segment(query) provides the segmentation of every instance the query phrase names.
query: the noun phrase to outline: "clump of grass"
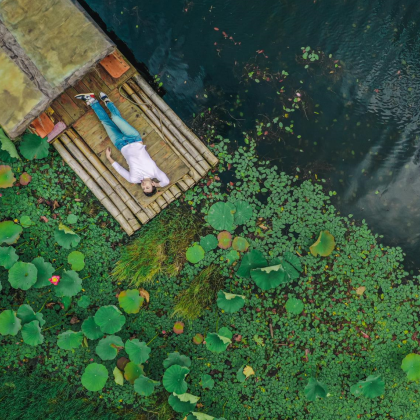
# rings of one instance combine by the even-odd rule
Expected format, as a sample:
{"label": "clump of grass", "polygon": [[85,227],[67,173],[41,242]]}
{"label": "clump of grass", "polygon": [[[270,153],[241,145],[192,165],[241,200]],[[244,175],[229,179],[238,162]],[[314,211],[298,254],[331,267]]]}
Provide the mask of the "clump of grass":
{"label": "clump of grass", "polygon": [[212,305],[215,301],[218,293],[223,287],[224,283],[224,279],[220,272],[220,268],[216,265],[210,265],[210,266],[202,270],[193,280],[188,288],[179,294],[172,316],[176,316],[191,321],[201,316],[206,308]]}
{"label": "clump of grass", "polygon": [[153,281],[156,275],[162,274],[173,276],[179,272],[186,260],[185,251],[194,239],[202,231],[202,224],[198,218],[180,206],[171,208],[161,214],[142,228],[137,238],[122,251],[120,260],[116,265],[113,272],[113,277],[120,282],[126,282],[136,286]]}

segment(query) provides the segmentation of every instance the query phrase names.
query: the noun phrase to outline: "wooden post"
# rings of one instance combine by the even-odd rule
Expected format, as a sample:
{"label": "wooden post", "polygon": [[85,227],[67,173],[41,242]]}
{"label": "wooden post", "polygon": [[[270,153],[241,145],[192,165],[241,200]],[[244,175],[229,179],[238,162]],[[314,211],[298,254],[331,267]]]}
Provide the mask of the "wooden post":
{"label": "wooden post", "polygon": [[128,235],[132,235],[134,231],[125,218],[98,185],[83,168],[72,156],[66,149],[60,141],[59,139],[55,139],[52,144],[63,159],[73,170],[97,198],[101,203],[118,222]]}
{"label": "wooden post", "polygon": [[177,183],[177,184],[184,192],[188,190],[189,188],[186,183],[182,180],[179,180]]}
{"label": "wooden post", "polygon": [[157,201],[154,201],[150,203],[149,207],[151,207],[156,214],[160,213],[161,209],[157,203],[155,202]]}
{"label": "wooden post", "polygon": [[162,194],[168,204],[169,204],[175,200],[175,198],[170,189],[168,189]]}
{"label": "wooden post", "polygon": [[200,153],[210,163],[211,167],[217,165],[218,160],[193,132],[188,128],[180,118],[153,89],[140,74],[136,74],[133,78],[139,86],[154,103],[167,117]]}
{"label": "wooden post", "polygon": [[168,204],[162,194],[161,196],[157,197],[156,202],[159,206],[162,209],[166,208]]}

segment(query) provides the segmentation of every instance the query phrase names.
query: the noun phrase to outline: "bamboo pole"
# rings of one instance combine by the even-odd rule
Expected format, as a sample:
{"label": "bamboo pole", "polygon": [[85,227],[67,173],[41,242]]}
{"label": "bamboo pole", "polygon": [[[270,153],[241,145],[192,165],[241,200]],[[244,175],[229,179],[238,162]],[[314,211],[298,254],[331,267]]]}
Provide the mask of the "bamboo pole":
{"label": "bamboo pole", "polygon": [[160,213],[161,209],[156,202],[157,201],[154,201],[150,203],[149,207],[150,207],[154,210],[156,214]]}
{"label": "bamboo pole", "polygon": [[136,216],[142,224],[144,224],[151,219],[134,200],[130,195],[98,157],[82,139],[70,128],[66,133],[76,145],[104,179],[105,179],[126,205]]}
{"label": "bamboo pole", "polygon": [[161,196],[157,197],[156,202],[159,206],[162,209],[166,208],[168,204],[164,198],[162,194]]}
{"label": "bamboo pole", "polygon": [[188,175],[185,175],[182,179],[188,187],[189,188],[190,188],[195,185],[195,183],[193,179]]}
{"label": "bamboo pole", "polygon": [[189,188],[185,183],[183,180],[179,180],[177,183],[179,187],[180,187],[183,192],[184,190],[184,192],[188,190]]}
{"label": "bamboo pole", "polygon": [[139,86],[154,103],[190,142],[210,164],[211,166],[215,166],[217,164],[218,160],[193,132],[187,127],[181,119],[158,94],[154,90],[140,74],[135,74],[133,78]]}
{"label": "bamboo pole", "polygon": [[111,215],[116,219],[127,234],[132,235],[134,231],[120,212],[98,185],[91,177],[66,149],[59,139],[57,137],[52,144],[63,159],[73,170],[91,191]]}
{"label": "bamboo pole", "polygon": [[[123,87],[126,92],[138,105],[141,108],[145,115],[158,132],[162,129],[162,134],[174,151],[191,170],[195,170],[200,174],[199,179],[207,174],[210,168],[206,161],[202,159],[201,155],[192,147],[188,149],[169,131],[165,125],[160,126],[160,121],[137,94],[133,90],[126,82]],[[200,159],[200,162],[196,159]],[[196,166],[193,166],[194,162]]]}
{"label": "bamboo pole", "polygon": [[168,191],[170,191],[173,195],[176,199],[177,198],[183,193],[181,191],[175,183],[174,185],[170,186]]}
{"label": "bamboo pole", "polygon": [[85,156],[65,133],[59,136],[61,141],[69,151],[78,161],[107,195],[113,203],[120,211],[133,229],[133,230],[137,230],[141,227],[134,215],[104,178],[99,173],[93,165],[89,162]]}
{"label": "bamboo pole", "polygon": [[175,198],[171,191],[169,189],[165,191],[164,190],[163,194],[162,194],[168,204],[169,204],[175,200]]}

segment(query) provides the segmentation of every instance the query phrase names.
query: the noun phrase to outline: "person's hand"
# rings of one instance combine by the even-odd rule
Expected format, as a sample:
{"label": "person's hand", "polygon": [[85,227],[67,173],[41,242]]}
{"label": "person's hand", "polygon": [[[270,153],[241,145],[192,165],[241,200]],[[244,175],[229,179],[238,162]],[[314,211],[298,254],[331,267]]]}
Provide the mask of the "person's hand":
{"label": "person's hand", "polygon": [[159,187],[159,183],[157,183],[153,181],[152,180],[152,185],[155,187]]}
{"label": "person's hand", "polygon": [[106,157],[109,161],[111,158],[111,149],[109,146],[106,150]]}

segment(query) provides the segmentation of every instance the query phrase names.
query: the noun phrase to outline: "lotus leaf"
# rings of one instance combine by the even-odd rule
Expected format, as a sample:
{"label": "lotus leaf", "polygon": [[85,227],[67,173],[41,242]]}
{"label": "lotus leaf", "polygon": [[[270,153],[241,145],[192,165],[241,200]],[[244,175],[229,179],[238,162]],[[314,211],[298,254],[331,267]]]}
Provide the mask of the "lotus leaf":
{"label": "lotus leaf", "polygon": [[255,269],[251,270],[251,277],[260,288],[265,291],[276,287],[280,285],[288,282],[289,280],[281,264],[269,267]]}
{"label": "lotus leaf", "polygon": [[96,347],[96,354],[103,360],[112,360],[117,356],[118,352],[118,347],[124,347],[124,343],[120,337],[113,335],[111,335],[104,338],[99,341]]}
{"label": "lotus leaf", "polygon": [[134,382],[134,390],[140,395],[147,397],[151,395],[153,393],[155,385],[159,384],[160,383],[144,376],[145,375],[140,375]]}
{"label": "lotus leaf", "polygon": [[79,235],[78,235],[69,228],[61,223],[60,223],[58,229],[57,227],[54,233],[54,237],[57,243],[61,246],[66,249],[77,246],[81,239]]}
{"label": "lotus leaf", "polygon": [[239,260],[240,259],[240,255],[238,251],[232,249],[232,250],[229,251],[226,256],[226,259],[228,263],[228,265],[232,265],[234,262]]}
{"label": "lotus leaf", "polygon": [[187,260],[192,263],[196,263],[200,261],[204,258],[205,252],[202,246],[197,244],[195,244],[187,249],[186,256]]}
{"label": "lotus leaf", "polygon": [[82,308],[88,308],[91,302],[89,296],[83,295],[83,297],[82,295],[78,301],[77,300],[77,305]]}
{"label": "lotus leaf", "polygon": [[217,304],[219,308],[223,310],[227,313],[233,313],[238,311],[244,306],[245,302],[245,296],[234,294],[229,293],[222,291],[218,292]]}
{"label": "lotus leaf", "polygon": [[56,287],[55,285],[55,292],[57,297],[71,297],[77,295],[82,289],[82,281],[79,276],[75,271],[65,271],[61,277],[60,281]]}
{"label": "lotus leaf", "polygon": [[104,306],[98,309],[94,317],[95,322],[100,328],[102,332],[109,334],[113,334],[120,331],[126,320],[125,316],[121,312],[116,306],[112,305],[107,305],[109,306]]}
{"label": "lotus leaf", "polygon": [[151,350],[145,342],[140,342],[137,338],[132,340],[127,340],[125,345],[125,349],[131,361],[137,364],[145,363],[149,358]]}
{"label": "lotus leaf", "polygon": [[403,371],[407,374],[407,379],[410,381],[419,381],[420,379],[420,355],[414,353],[410,353],[412,354],[409,354],[403,359],[401,367]]}
{"label": "lotus leaf", "polygon": [[220,353],[226,350],[226,348],[230,345],[233,334],[228,328],[224,327],[219,330],[219,333],[211,333],[207,335],[206,340],[206,345],[207,349],[213,352]]}
{"label": "lotus leaf", "polygon": [[104,365],[95,363],[90,363],[86,368],[82,376],[81,381],[84,387],[90,391],[99,391],[103,389],[108,378],[108,370]]}
{"label": "lotus leaf", "polygon": [[82,344],[83,337],[83,333],[81,332],[76,332],[69,330],[63,333],[59,334],[58,337],[57,346],[65,350],[71,350],[78,347]]}
{"label": "lotus leaf", "polygon": [[78,251],[72,251],[68,256],[68,262],[71,266],[71,269],[75,271],[82,271],[85,266],[84,258],[84,254],[82,252]]}
{"label": "lotus leaf", "polygon": [[7,165],[0,165],[0,188],[9,188],[13,186],[16,179],[13,172],[12,171],[11,167]]}
{"label": "lotus leaf", "polygon": [[214,229],[219,230],[233,230],[234,217],[233,212],[234,214],[234,207],[230,203],[218,202],[213,204],[209,210],[207,217],[207,221]]}
{"label": "lotus leaf", "polygon": [[350,387],[350,392],[357,397],[362,395],[368,398],[375,398],[380,396],[384,394],[385,388],[385,384],[382,380],[380,375],[369,375],[365,381],[360,381],[354,385]]}
{"label": "lotus leaf", "polygon": [[121,371],[125,371],[124,370],[126,366],[129,362],[129,359],[125,357],[120,357],[117,361],[117,366]]}
{"label": "lotus leaf", "polygon": [[203,388],[213,389],[215,383],[211,376],[207,374],[203,374],[201,378],[201,382],[200,383]]}
{"label": "lotus leaf", "polygon": [[212,416],[208,415],[204,413],[196,412],[191,412],[193,413],[189,414],[186,420],[226,420],[223,418],[216,418]]}
{"label": "lotus leaf", "polygon": [[29,216],[25,216],[25,215],[20,218],[20,223],[23,228],[27,228],[35,224],[30,218]]}
{"label": "lotus leaf", "polygon": [[20,152],[24,158],[29,160],[38,159],[42,159],[48,156],[49,142],[48,144],[47,138],[42,138],[35,134],[31,133],[25,133],[22,141],[20,144]]}
{"label": "lotus leaf", "polygon": [[204,340],[204,336],[203,335],[198,333],[199,334],[196,334],[193,338],[193,342],[198,345],[202,344]]}
{"label": "lotus leaf", "polygon": [[100,328],[95,322],[94,317],[88,317],[82,324],[82,325],[81,329],[84,335],[89,339],[94,340],[103,337],[104,333],[102,332]]}
{"label": "lotus leaf", "polygon": [[184,355],[180,355],[180,353],[178,352],[173,352],[168,355],[168,358],[163,361],[163,365],[166,369],[174,365],[177,365],[185,367],[190,367],[191,365],[191,359],[188,357]]}
{"label": "lotus leaf", "polygon": [[248,242],[245,238],[239,237],[235,237],[235,238],[232,243],[232,245],[233,249],[241,252],[245,252],[247,251],[249,247],[249,243]]}
{"label": "lotus leaf", "polygon": [[123,372],[117,367],[115,367],[113,371],[114,379],[115,383],[122,386],[124,385],[124,379]]}
{"label": "lotus leaf", "polygon": [[67,311],[70,307],[72,302],[72,298],[66,296],[61,298],[61,301],[64,307],[64,310]]}
{"label": "lotus leaf", "polygon": [[37,278],[36,282],[33,287],[36,288],[40,288],[52,285],[47,279],[51,278],[55,270],[53,266],[49,262],[45,262],[44,257],[36,257],[31,263],[36,266],[37,270]]}
{"label": "lotus leaf", "polygon": [[[300,258],[290,252],[286,252],[283,256],[281,263],[286,273],[290,280],[294,280],[298,278],[299,278],[302,268]],[[271,264],[274,265],[278,265],[276,264]]]}
{"label": "lotus leaf", "polygon": [[238,369],[236,376],[237,380],[242,383],[243,382],[245,382],[246,378],[245,374],[243,373],[244,367],[244,365]]}
{"label": "lotus leaf", "polygon": [[20,175],[19,179],[19,183],[24,186],[28,185],[31,181],[32,180],[32,176],[27,173],[28,172],[24,172]]}
{"label": "lotus leaf", "polygon": [[78,216],[77,216],[73,214],[69,214],[67,217],[67,223],[72,224],[73,224],[77,223],[78,219]]}
{"label": "lotus leaf", "polygon": [[312,255],[316,257],[319,255],[323,257],[329,256],[333,251],[336,245],[334,237],[329,231],[325,230],[326,231],[321,231],[317,241],[310,247],[310,251]]}
{"label": "lotus leaf", "polygon": [[16,262],[10,269],[8,275],[8,279],[12,287],[16,289],[27,290],[31,288],[35,284],[37,280],[37,270],[36,266],[30,263],[20,262]]}
{"label": "lotus leaf", "polygon": [[169,392],[173,392],[177,394],[183,394],[188,390],[188,386],[184,378],[189,374],[190,370],[186,367],[177,365],[172,365],[166,370],[163,376],[163,385],[165,389]]}
{"label": "lotus leaf", "polygon": [[43,343],[44,342],[44,338],[42,334],[41,333],[41,328],[39,322],[35,320],[23,325],[22,332],[22,336],[25,343],[32,346],[36,346]]}
{"label": "lotus leaf", "polygon": [[257,250],[252,250],[243,256],[240,267],[237,272],[237,276],[248,278],[251,276],[251,270],[267,266],[267,261],[261,252]]}
{"label": "lotus leaf", "polygon": [[128,381],[133,385],[135,380],[141,376],[142,375],[144,375],[144,373],[142,365],[134,363],[135,362],[131,362],[127,363],[124,369],[124,378]]}
{"label": "lotus leaf", "polygon": [[119,293],[118,299],[120,307],[124,309],[125,313],[132,314],[138,313],[144,301],[144,298],[140,296],[139,290],[135,289],[130,289],[132,290],[123,291]]}
{"label": "lotus leaf", "polygon": [[238,200],[240,201],[235,202],[236,211],[234,215],[234,222],[237,226],[238,225],[244,224],[250,220],[253,214],[253,209],[250,204],[246,201],[242,200]]}
{"label": "lotus leaf", "polygon": [[182,334],[184,331],[184,323],[179,321],[174,323],[173,332],[176,334]]}
{"label": "lotus leaf", "polygon": [[38,321],[41,328],[46,322],[43,318],[43,314],[41,313],[35,313],[30,305],[24,304],[19,307],[16,315],[21,321],[23,326],[24,325],[33,321]]}
{"label": "lotus leaf", "polygon": [[197,403],[200,398],[189,393],[185,393],[180,395],[174,393],[170,395],[168,401],[173,410],[179,413],[186,413],[191,412],[195,408]]}
{"label": "lotus leaf", "polygon": [[232,244],[232,234],[226,231],[223,231],[219,233],[217,237],[218,241],[218,247],[222,249],[228,249]]}
{"label": "lotus leaf", "polygon": [[287,312],[298,315],[302,312],[304,308],[304,304],[303,303],[300,299],[293,298],[289,298],[286,303],[285,307],[287,311]]}
{"label": "lotus leaf", "polygon": [[207,252],[208,252],[217,248],[218,242],[217,238],[214,235],[210,234],[203,237],[200,240],[200,244],[206,253]]}
{"label": "lotus leaf", "polygon": [[8,137],[5,133],[1,127],[0,130],[0,149],[6,152],[7,152],[10,157],[15,159],[19,159],[19,156],[16,148],[14,144]]}
{"label": "lotus leaf", "polygon": [[310,401],[314,401],[318,398],[324,398],[327,396],[328,390],[325,384],[322,383],[313,378],[310,378],[308,383],[305,388],[304,391],[306,398]]}
{"label": "lotus leaf", "polygon": [[15,249],[12,247],[0,247],[0,266],[1,266],[8,270],[9,269],[18,261],[19,257],[16,253]]}
{"label": "lotus leaf", "polygon": [[21,226],[16,224],[12,221],[2,221],[4,222],[0,222],[0,244],[6,243],[7,245],[11,245],[17,242],[23,230]]}
{"label": "lotus leaf", "polygon": [[10,335],[14,336],[18,333],[21,328],[21,321],[12,310],[6,310],[0,313],[0,335]]}

